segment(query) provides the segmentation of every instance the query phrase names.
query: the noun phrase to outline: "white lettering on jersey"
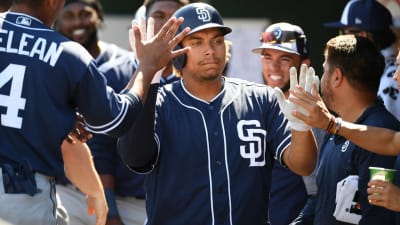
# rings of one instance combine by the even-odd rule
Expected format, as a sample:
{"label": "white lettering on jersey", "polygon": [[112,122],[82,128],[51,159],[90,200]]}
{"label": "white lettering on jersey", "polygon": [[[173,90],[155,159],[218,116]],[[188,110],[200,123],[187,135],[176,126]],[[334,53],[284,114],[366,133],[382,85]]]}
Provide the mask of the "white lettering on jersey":
{"label": "white lettering on jersey", "polygon": [[26,99],[21,97],[22,91],[23,82],[25,73],[25,66],[21,65],[11,64],[0,73],[0,88],[7,84],[7,83],[11,81],[11,87],[8,95],[0,94],[0,106],[6,107],[6,114],[1,114],[0,125],[15,128],[21,128],[23,119],[18,115],[19,111],[25,109]]}
{"label": "white lettering on jersey", "polygon": [[203,8],[196,8],[196,12],[198,16],[198,19],[204,22],[209,22],[211,19],[211,15],[210,17],[209,11]]}
{"label": "white lettering on jersey", "polygon": [[239,138],[243,141],[248,142],[248,144],[242,145],[240,147],[240,153],[242,157],[246,159],[250,159],[249,167],[258,166],[265,166],[265,148],[266,131],[260,128],[261,126],[259,120],[240,120],[237,125],[237,129]]}
{"label": "white lettering on jersey", "polygon": [[[17,54],[32,57],[36,57],[40,60],[54,67],[58,59],[62,52],[63,48],[62,46],[55,43],[56,42],[47,43],[47,39],[40,37],[36,37],[29,34],[23,33],[17,42],[14,37],[14,31],[10,31],[2,29],[0,29],[0,52],[4,52]],[[17,46],[12,46],[13,44],[18,43]],[[28,45],[33,47],[27,48]]]}
{"label": "white lettering on jersey", "polygon": [[349,140],[346,140],[342,146],[341,149],[342,152],[346,152],[348,147],[350,143]]}

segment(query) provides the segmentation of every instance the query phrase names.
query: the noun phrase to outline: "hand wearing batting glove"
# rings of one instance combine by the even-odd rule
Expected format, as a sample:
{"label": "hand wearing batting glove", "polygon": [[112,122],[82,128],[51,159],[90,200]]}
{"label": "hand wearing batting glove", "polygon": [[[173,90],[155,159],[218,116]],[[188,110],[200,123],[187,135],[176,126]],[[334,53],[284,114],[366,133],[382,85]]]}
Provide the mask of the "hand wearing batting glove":
{"label": "hand wearing batting glove", "polygon": [[[290,94],[288,99],[286,99],[284,94],[280,88],[276,87],[275,86],[274,91],[275,95],[277,96],[279,105],[285,116],[288,119],[292,129],[298,131],[307,131],[311,129],[311,127],[302,121],[298,119],[292,115],[292,111],[295,110],[302,112],[302,113],[307,114],[307,112],[300,107],[289,101],[289,99],[296,97]],[[296,85],[301,86],[307,92],[311,93],[312,89],[312,85],[314,82],[318,88],[319,86],[319,78],[315,74],[315,70],[311,67],[309,68],[303,63],[300,69],[299,82],[298,84],[297,71],[295,67],[290,67],[290,90],[295,90]]]}
{"label": "hand wearing batting glove", "polygon": [[[139,27],[141,34],[141,40],[145,42],[148,40],[151,40],[154,36],[154,20],[151,16],[147,21],[147,27],[146,24],[146,20],[143,16],[139,21]],[[135,55],[135,61],[136,59],[138,64],[140,63],[137,56],[136,55],[135,43],[135,39],[132,28],[129,31],[129,39],[130,45]],[[155,84],[160,83],[161,76],[163,71],[165,68],[164,66],[163,68],[157,71],[153,78],[151,82],[151,84]],[[132,25],[137,24],[137,20],[132,20]]]}

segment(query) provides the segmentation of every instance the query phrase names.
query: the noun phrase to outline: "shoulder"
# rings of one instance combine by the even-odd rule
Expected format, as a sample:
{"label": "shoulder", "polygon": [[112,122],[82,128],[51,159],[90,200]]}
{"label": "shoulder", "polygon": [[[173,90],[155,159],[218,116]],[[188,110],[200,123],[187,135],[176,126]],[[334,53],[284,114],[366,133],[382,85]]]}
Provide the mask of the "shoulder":
{"label": "shoulder", "polygon": [[83,46],[76,42],[67,40],[61,43],[61,44],[63,47],[63,51],[66,57],[69,57],[78,61],[80,61],[86,65],[93,61],[93,57],[90,54]]}
{"label": "shoulder", "polygon": [[265,95],[271,95],[272,91],[271,87],[267,86],[267,85],[245,80],[238,78],[224,77],[225,81],[225,86],[227,90],[233,89],[231,90],[237,92],[239,91],[244,94],[247,95],[254,95],[258,96]]}
{"label": "shoulder", "polygon": [[377,101],[374,105],[368,108],[363,114],[361,118],[361,120],[363,120],[362,124],[373,126],[383,127],[395,130],[400,130],[400,121],[397,120],[395,116],[386,109],[384,105],[381,101]]}
{"label": "shoulder", "polygon": [[[114,61],[120,58],[120,57],[124,57],[128,56],[131,52],[130,52],[126,49],[120,47],[115,44],[101,41],[101,45],[104,50],[104,53],[102,53],[104,59],[102,60],[109,61]],[[102,58],[100,55],[98,58]],[[103,61],[102,63],[104,63]]]}

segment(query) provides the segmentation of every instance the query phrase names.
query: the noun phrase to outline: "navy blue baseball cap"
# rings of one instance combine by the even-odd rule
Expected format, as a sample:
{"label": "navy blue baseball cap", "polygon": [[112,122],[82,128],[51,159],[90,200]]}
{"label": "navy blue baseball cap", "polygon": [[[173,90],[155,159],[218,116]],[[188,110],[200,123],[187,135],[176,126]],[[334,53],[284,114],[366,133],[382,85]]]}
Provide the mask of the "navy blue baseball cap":
{"label": "navy blue baseball cap", "polygon": [[378,31],[385,31],[389,29],[393,24],[393,19],[391,14],[389,10],[384,6],[380,3],[375,0],[350,0],[346,5],[343,11],[340,21],[324,23],[325,27],[335,28],[344,29],[342,28],[352,27],[371,32]]}
{"label": "navy blue baseball cap", "polygon": [[177,18],[182,17],[184,18],[184,22],[179,28],[177,34],[181,31],[186,27],[190,27],[190,31],[187,35],[206,29],[211,28],[217,28],[221,29],[224,35],[229,34],[232,30],[228,27],[224,25],[222,18],[219,12],[212,6],[206,3],[196,2],[197,3],[192,3],[184,6],[179,9],[175,12],[173,16]]}

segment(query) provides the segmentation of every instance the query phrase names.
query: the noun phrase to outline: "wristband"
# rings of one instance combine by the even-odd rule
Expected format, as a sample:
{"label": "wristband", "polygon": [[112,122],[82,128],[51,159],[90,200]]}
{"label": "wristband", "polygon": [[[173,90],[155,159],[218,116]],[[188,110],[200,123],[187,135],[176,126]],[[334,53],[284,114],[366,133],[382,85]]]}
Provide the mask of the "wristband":
{"label": "wristband", "polygon": [[329,120],[328,126],[327,126],[326,130],[325,130],[327,134],[332,135],[336,135],[339,131],[341,127],[342,121],[343,120],[339,117],[330,116],[332,117]]}
{"label": "wristband", "polygon": [[119,217],[118,209],[117,206],[116,202],[115,195],[114,191],[108,188],[105,188],[104,191],[108,207],[109,210],[108,211],[107,218]]}

